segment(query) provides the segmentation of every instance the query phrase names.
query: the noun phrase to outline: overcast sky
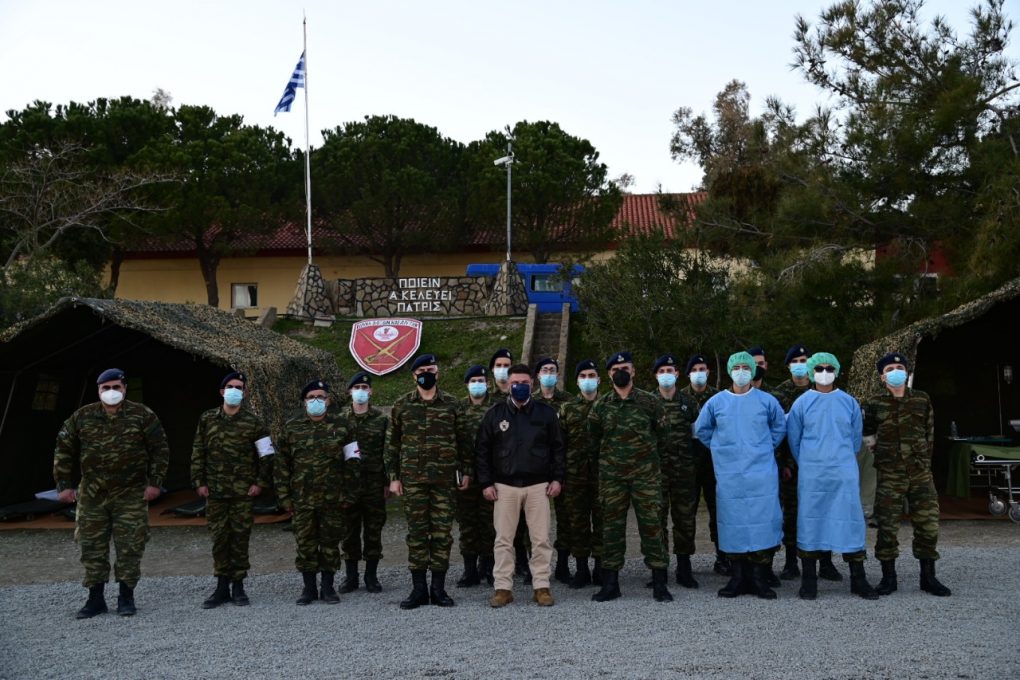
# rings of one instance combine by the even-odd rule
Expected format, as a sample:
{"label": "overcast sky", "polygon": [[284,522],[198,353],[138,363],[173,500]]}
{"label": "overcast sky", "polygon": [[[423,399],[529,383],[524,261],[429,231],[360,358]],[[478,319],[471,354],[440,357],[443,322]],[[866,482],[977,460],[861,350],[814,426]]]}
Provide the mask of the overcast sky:
{"label": "overcast sky", "polygon": [[[813,22],[830,1],[794,0],[753,1],[749,0],[512,1],[460,0],[343,2],[338,0],[204,0],[0,0],[0,121],[37,99],[60,103],[126,95],[149,99],[158,87],[170,92],[174,104],[206,104],[223,114],[242,113],[247,123],[275,126],[303,147],[305,106],[301,89],[291,113],[272,114],[302,50],[302,11],[307,14],[311,143],[321,143],[320,130],[375,114],[395,114],[437,127],[443,134],[466,143],[521,120],[551,120],[595,145],[614,178],[626,172],[635,177],[634,192],[688,191],[700,181],[700,169],[670,160],[671,113],[682,105],[706,112],[725,83],[734,78],[747,82],[756,114],[769,94],[795,104],[801,117],[825,100],[791,70],[794,20],[799,13]],[[928,15],[943,14],[960,34],[970,31],[967,9],[975,0],[929,0]],[[1011,18],[1020,20],[1020,0],[1007,0]],[[1020,57],[1014,37],[1009,52]]]}

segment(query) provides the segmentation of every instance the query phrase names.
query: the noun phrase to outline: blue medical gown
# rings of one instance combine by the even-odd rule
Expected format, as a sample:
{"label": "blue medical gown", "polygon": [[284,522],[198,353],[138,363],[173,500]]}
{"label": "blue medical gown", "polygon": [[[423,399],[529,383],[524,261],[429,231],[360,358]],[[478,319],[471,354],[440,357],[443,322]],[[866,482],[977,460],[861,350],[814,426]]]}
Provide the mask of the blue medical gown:
{"label": "blue medical gown", "polygon": [[800,549],[849,553],[864,550],[866,526],[860,498],[859,470],[856,456],[862,441],[862,409],[855,399],[839,389],[825,394],[812,389],[800,396],[792,405],[787,421],[787,438],[792,453],[798,465],[798,497],[797,544]]}
{"label": "blue medical gown", "polygon": [[753,387],[749,392],[739,395],[727,390],[714,395],[704,405],[694,427],[696,437],[710,449],[716,478],[719,547],[724,552],[743,553],[775,547],[782,542],[782,514],[779,501],[778,470],[774,451],[782,440],[786,430],[783,410],[777,398]]}

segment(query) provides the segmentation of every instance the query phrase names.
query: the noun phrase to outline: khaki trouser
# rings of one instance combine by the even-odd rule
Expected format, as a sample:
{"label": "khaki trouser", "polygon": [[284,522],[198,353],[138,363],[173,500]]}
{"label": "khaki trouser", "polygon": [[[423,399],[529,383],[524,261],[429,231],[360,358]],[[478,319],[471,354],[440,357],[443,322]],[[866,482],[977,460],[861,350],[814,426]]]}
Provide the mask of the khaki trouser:
{"label": "khaki trouser", "polygon": [[495,562],[493,572],[495,590],[512,590],[514,563],[513,543],[522,508],[524,512],[532,549],[529,565],[532,576],[534,589],[550,587],[550,566],[553,550],[549,535],[550,527],[550,504],[546,493],[549,483],[542,483],[524,487],[517,487],[496,483],[497,498],[494,505],[493,519],[496,533],[494,549]]}

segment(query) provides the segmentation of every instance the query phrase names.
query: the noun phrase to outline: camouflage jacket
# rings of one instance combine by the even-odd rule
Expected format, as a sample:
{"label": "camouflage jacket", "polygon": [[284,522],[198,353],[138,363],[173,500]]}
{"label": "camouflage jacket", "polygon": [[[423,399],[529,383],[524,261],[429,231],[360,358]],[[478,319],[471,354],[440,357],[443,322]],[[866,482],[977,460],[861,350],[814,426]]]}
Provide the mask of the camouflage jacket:
{"label": "camouflage jacket", "polygon": [[143,404],[125,400],[113,415],[107,414],[101,401],[78,408],[63,424],[57,436],[54,455],[53,476],[59,490],[79,487],[79,493],[85,495],[108,494],[131,490],[139,492],[147,486],[162,487],[169,460],[169,448],[163,428],[155,413]]}
{"label": "camouflage jacket", "polygon": [[370,406],[368,412],[361,414],[355,414],[351,405],[344,409],[344,416],[347,420],[351,438],[357,441],[361,456],[360,465],[361,488],[363,492],[382,493],[383,488],[388,484],[384,461],[385,444],[388,418],[380,409]]}
{"label": "camouflage jacket", "polygon": [[354,440],[344,416],[328,413],[323,420],[317,422],[305,415],[287,421],[276,445],[277,451],[274,473],[278,497],[282,506],[287,507],[292,504],[308,507],[322,507],[356,502],[360,486],[360,462],[356,457],[345,461],[344,446]]}
{"label": "camouflage jacket", "polygon": [[693,424],[699,414],[700,408],[695,400],[677,389],[672,398],[667,399],[657,390],[653,393],[660,401],[664,410],[668,426],[668,445],[660,462],[664,475],[673,475],[685,471],[690,471],[693,458],[692,444],[693,440]]}
{"label": "camouflage jacket", "polygon": [[[788,414],[795,400],[806,392],[812,389],[812,385],[810,381],[805,386],[797,386],[792,379],[788,379],[777,386],[770,392],[779,401],[784,413]],[[785,437],[776,450],[776,457],[779,465],[795,469],[796,463]]]}
{"label": "camouflage jacket", "polygon": [[543,395],[540,389],[539,389],[532,393],[532,398],[537,402],[547,403],[549,405],[558,410],[561,404],[569,403],[573,401],[573,397],[568,393],[560,389],[556,388],[552,397],[547,399]]}
{"label": "camouflage jacket", "polygon": [[874,452],[874,464],[877,469],[904,467],[920,468],[930,470],[934,441],[934,415],[930,399],[926,393],[908,388],[902,398],[895,397],[888,391],[870,396],[863,404],[865,436],[876,435],[877,441]]}
{"label": "camouflage jacket", "polygon": [[705,389],[699,393],[694,391],[691,385],[689,384],[679,391],[694,399],[700,411],[700,409],[708,399],[718,392],[718,389],[710,385],[706,385]]}
{"label": "camouflage jacket", "polygon": [[660,463],[668,446],[668,424],[661,401],[651,394],[635,387],[625,399],[621,398],[614,389],[601,397],[590,410],[587,422],[600,479],[615,478],[629,478],[639,475],[649,475],[657,479],[661,477]]}
{"label": "camouflage jacket", "polygon": [[254,442],[270,436],[269,430],[257,415],[243,407],[232,416],[225,413],[222,407],[218,406],[205,412],[200,416],[193,444],[191,464],[191,479],[194,488],[207,486],[211,498],[233,498],[246,496],[250,487],[256,484],[264,489],[272,484],[272,467],[273,455],[260,456]]}
{"label": "camouflage jacket", "polygon": [[596,471],[596,464],[587,422],[590,411],[597,399],[589,401],[583,395],[579,395],[571,401],[560,405],[559,415],[561,428],[566,442],[566,478],[568,482],[572,479],[594,479]]}
{"label": "camouflage jacket", "polygon": [[432,401],[424,401],[417,389],[397,399],[391,411],[386,444],[386,470],[390,481],[399,480],[404,483],[437,483],[455,485],[457,470],[466,476],[473,476],[473,463],[471,455],[473,439],[468,436],[468,419],[464,417],[462,406],[455,397],[439,389]]}
{"label": "camouflage jacket", "polygon": [[493,395],[491,391],[487,392],[481,404],[476,405],[471,402],[469,397],[461,398],[460,403],[463,409],[463,415],[465,419],[465,426],[467,433],[468,442],[473,452],[479,428],[485,414],[499,398]]}

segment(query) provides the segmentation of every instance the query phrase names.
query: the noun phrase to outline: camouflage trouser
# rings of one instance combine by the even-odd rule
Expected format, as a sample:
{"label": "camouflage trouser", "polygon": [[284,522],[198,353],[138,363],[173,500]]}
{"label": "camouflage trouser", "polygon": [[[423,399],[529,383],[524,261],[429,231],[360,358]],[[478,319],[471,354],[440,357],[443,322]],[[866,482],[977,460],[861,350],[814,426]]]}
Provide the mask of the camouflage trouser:
{"label": "camouflage trouser", "polygon": [[608,570],[617,571],[623,567],[626,551],[626,537],[627,517],[630,506],[633,505],[638,525],[642,552],[647,566],[652,569],[664,569],[669,567],[668,554],[665,549],[661,519],[662,498],[661,493],[661,482],[657,475],[636,475],[630,478],[599,479],[599,494],[603,518],[603,548],[604,552],[603,567]]}
{"label": "camouflage trouser", "polygon": [[562,492],[553,501],[555,513],[556,534],[553,548],[558,551],[563,550],[569,550],[571,546],[570,541],[571,532],[569,514],[566,508],[565,502]]}
{"label": "camouflage trouser", "polygon": [[757,550],[744,553],[726,553],[731,559],[738,560],[742,559],[753,564],[766,565],[771,563],[775,554],[779,547],[778,545],[772,548]]}
{"label": "camouflage trouser", "polygon": [[939,522],[939,504],[930,469],[881,466],[877,468],[877,486],[874,516],[878,525],[875,557],[880,560],[894,560],[899,553],[897,536],[905,498],[908,503],[913,532],[912,553],[916,559],[939,559],[937,545]]}
{"label": "camouflage trouser", "polygon": [[449,560],[452,544],[452,527],[455,511],[455,488],[450,484],[406,483],[403,486],[403,500],[408,530],[406,541],[408,548],[408,564],[411,571],[430,569],[434,572],[447,572],[449,565]]}
{"label": "camouflage trouser", "polygon": [[718,529],[716,515],[716,480],[710,450],[699,441],[695,440],[693,444],[695,450],[696,464],[696,484],[694,500],[693,514],[696,518],[701,495],[703,495],[709,514],[709,529],[711,541],[718,547]]}
{"label": "camouflage trouser", "polygon": [[663,531],[663,541],[668,556],[669,552],[669,538],[667,529],[671,517],[673,522],[672,533],[674,554],[691,556],[695,551],[695,537],[697,505],[697,487],[696,472],[694,459],[682,461],[682,467],[668,476],[664,475],[662,489],[663,499],[661,517],[661,523]]}
{"label": "camouflage trouser", "polygon": [[796,548],[797,512],[798,505],[797,476],[797,471],[795,467],[791,468],[792,472],[790,480],[782,480],[782,467],[780,467],[780,475],[779,486],[780,502],[783,514],[783,537],[782,542],[784,546]]}
{"label": "camouflage trouser", "polygon": [[87,587],[108,582],[110,573],[109,544],[112,535],[116,556],[115,579],[133,588],[139,580],[141,560],[148,537],[148,507],[142,496],[142,488],[106,494],[83,494],[79,496],[77,511],[77,531],[81,546],[81,561],[85,569],[83,584]]}
{"label": "camouflage trouser", "polygon": [[295,504],[292,522],[297,545],[296,566],[300,572],[314,572],[319,571],[334,572],[338,569],[340,562],[339,543],[343,533],[343,511],[338,505],[326,507],[312,507]]}
{"label": "camouflage trouser", "polygon": [[362,489],[358,499],[352,506],[343,511],[344,525],[342,542],[343,558],[347,560],[378,560],[382,558],[382,545],[381,534],[387,518],[386,503],[382,490],[383,484],[373,486],[371,490]]}
{"label": "camouflage trouser", "polygon": [[572,556],[578,559],[586,559],[590,556],[599,557],[603,555],[602,537],[603,531],[602,510],[598,495],[598,482],[580,474],[571,476],[568,471],[569,483],[564,486],[562,495],[569,520],[570,533],[569,546]]}
{"label": "camouflage trouser", "polygon": [[[800,558],[813,559],[818,560],[825,556],[831,556],[831,551],[806,551],[798,548],[797,553]],[[864,562],[866,558],[866,551],[862,550],[849,553],[842,553],[843,560],[848,563],[853,562]]]}
{"label": "camouflage trouser", "polygon": [[214,575],[227,577],[234,581],[244,580],[250,567],[249,558],[249,541],[253,523],[252,500],[250,497],[219,499],[208,498],[206,512],[208,527],[212,535],[213,545]]}
{"label": "camouflage trouser", "polygon": [[484,499],[481,487],[473,484],[466,491],[456,491],[456,517],[459,528],[459,548],[461,555],[492,556],[495,539],[495,530],[493,522],[493,503]]}

